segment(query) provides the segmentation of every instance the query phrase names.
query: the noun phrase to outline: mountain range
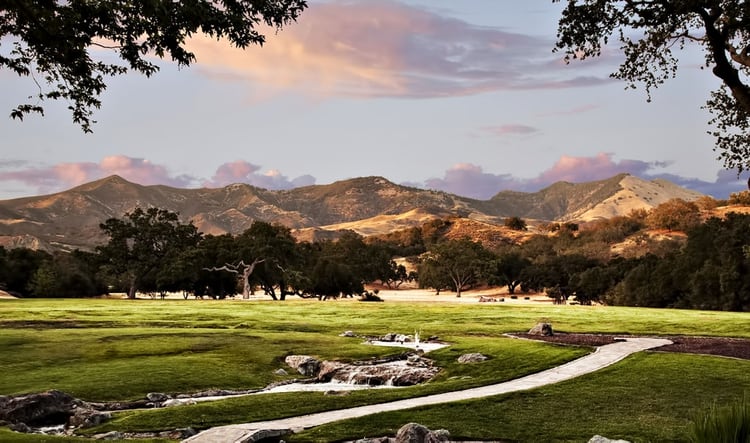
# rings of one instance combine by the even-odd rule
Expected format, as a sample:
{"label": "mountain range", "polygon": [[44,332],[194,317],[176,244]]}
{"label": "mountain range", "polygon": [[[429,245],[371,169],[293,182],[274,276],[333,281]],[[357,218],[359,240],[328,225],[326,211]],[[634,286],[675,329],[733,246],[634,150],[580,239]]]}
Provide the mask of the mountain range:
{"label": "mountain range", "polygon": [[268,190],[245,184],[234,184],[222,188],[182,189],[159,185],[145,186],[130,182],[118,176],[112,176],[54,194],[0,201],[0,245],[7,247],[27,247],[37,249],[89,249],[104,241],[99,225],[108,218],[120,217],[138,207],[158,207],[179,213],[183,221],[192,220],[201,232],[212,234],[241,233],[256,220],[279,223],[294,229],[299,238],[310,240],[331,236],[336,230],[351,229],[364,235],[377,234],[422,224],[430,219],[456,216],[493,224],[501,224],[507,216],[516,216],[532,220],[581,222],[627,214],[634,209],[649,209],[672,198],[695,200],[703,195],[678,186],[666,180],[646,180],[627,174],[620,174],[605,180],[580,183],[559,182],[534,193],[502,191],[488,200],[477,200],[439,191],[421,189],[395,184],[381,177],[364,177],[345,180],[325,185],[315,185],[286,190]]}

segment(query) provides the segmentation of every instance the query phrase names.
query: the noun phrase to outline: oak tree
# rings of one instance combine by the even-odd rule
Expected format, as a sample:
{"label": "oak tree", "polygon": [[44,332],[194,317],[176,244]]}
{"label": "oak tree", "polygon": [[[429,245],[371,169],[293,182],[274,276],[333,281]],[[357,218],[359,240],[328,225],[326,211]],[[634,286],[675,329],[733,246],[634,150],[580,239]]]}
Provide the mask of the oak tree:
{"label": "oak tree", "polygon": [[172,260],[176,260],[181,253],[188,248],[194,247],[199,243],[201,235],[193,224],[180,222],[178,214],[167,210],[152,207],[145,210],[138,208],[126,214],[123,219],[110,218],[99,226],[109,238],[107,244],[98,247],[97,251],[105,264],[105,271],[126,287],[128,298],[134,299],[137,291],[150,279],[154,280],[159,271]]}
{"label": "oak tree", "polygon": [[633,88],[640,83],[644,85],[650,101],[650,91],[677,75],[678,59],[674,51],[684,49],[690,42],[701,46],[705,56],[705,66],[711,68],[714,75],[721,80],[721,86],[710,95],[705,107],[714,115],[710,122],[716,128],[711,132],[716,138],[716,149],[726,168],[741,171],[750,169],[750,88],[747,83],[750,72],[750,2],[743,0],[567,0],[558,28],[556,48],[564,51],[566,60],[583,59],[600,55],[610,39],[618,38],[626,59],[612,76],[625,81]]}
{"label": "oak tree", "polygon": [[[22,119],[27,114],[45,112],[40,102],[60,99],[68,101],[73,119],[86,132],[91,132],[93,110],[101,106],[100,95],[106,88],[105,77],[120,75],[132,70],[150,77],[159,67],[149,59],[154,56],[173,60],[180,66],[188,66],[196,60],[186,43],[192,35],[201,34],[218,39],[226,39],[230,44],[243,49],[253,44],[263,45],[266,37],[257,29],[263,25],[278,29],[295,20],[306,7],[306,0],[200,0],[184,1],[162,0],[118,1],[105,0],[83,1],[49,0],[6,0],[0,3],[0,42],[9,48],[0,52],[0,69],[5,68],[23,77],[32,77],[38,90],[29,98],[30,102],[18,105],[11,113],[12,118]],[[120,60],[116,63],[109,62],[106,55],[97,60],[93,49],[112,50]]]}

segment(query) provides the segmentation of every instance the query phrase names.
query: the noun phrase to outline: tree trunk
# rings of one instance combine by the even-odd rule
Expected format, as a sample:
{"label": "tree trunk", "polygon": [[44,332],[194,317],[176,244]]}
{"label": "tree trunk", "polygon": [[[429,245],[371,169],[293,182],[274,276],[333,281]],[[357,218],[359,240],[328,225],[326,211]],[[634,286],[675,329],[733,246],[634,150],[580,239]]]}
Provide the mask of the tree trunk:
{"label": "tree trunk", "polygon": [[135,299],[136,297],[137,286],[135,277],[133,277],[130,282],[130,284],[128,292],[128,299]]}
{"label": "tree trunk", "polygon": [[512,282],[507,285],[510,296],[511,295],[515,294],[515,289],[517,285],[517,283],[514,283]]}

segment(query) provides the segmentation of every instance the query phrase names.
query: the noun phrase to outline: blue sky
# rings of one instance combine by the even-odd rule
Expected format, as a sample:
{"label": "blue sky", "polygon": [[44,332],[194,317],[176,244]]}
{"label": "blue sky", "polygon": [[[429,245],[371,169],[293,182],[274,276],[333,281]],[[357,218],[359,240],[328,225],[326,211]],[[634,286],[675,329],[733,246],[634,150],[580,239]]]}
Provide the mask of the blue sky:
{"label": "blue sky", "polygon": [[[719,81],[700,67],[702,57],[696,49],[685,51],[678,77],[656,90],[648,104],[644,90],[625,90],[625,84],[607,77],[622,60],[615,44],[598,59],[565,65],[560,54],[552,53],[561,5],[547,0],[395,0],[313,1],[297,23],[269,36],[266,45],[239,51],[222,42],[195,37],[188,45],[197,55],[197,63],[181,71],[168,61],[160,62],[161,71],[149,79],[134,74],[111,79],[91,134],[84,134],[70,119],[65,103],[46,103],[46,117],[31,116],[22,122],[1,118],[0,199],[55,192],[116,173],[140,184],[164,184],[182,187],[215,187],[241,182],[271,189],[282,189],[375,174],[396,182],[485,199],[502,190],[535,191],[556,181],[584,182],[627,172],[648,179],[660,177],[720,198],[745,187],[745,178],[723,170],[707,134],[709,115],[700,108]],[[0,70],[0,104],[7,112],[35,91],[34,81]],[[112,59],[113,54],[101,51],[96,56]]]}

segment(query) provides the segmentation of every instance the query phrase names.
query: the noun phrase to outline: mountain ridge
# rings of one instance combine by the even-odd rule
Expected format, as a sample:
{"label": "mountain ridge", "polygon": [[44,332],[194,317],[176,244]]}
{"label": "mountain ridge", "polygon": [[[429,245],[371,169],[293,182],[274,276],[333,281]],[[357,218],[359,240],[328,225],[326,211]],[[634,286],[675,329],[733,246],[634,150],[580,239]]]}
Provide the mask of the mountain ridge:
{"label": "mountain ridge", "polygon": [[104,240],[98,225],[111,217],[120,217],[138,207],[157,207],[180,213],[183,221],[192,220],[201,232],[217,235],[225,233],[238,234],[249,228],[254,220],[279,223],[296,230],[323,230],[349,229],[368,235],[387,229],[408,227],[424,221],[425,217],[459,216],[499,224],[508,216],[549,221],[584,221],[626,214],[633,209],[642,208],[649,209],[670,198],[697,199],[703,195],[664,181],[649,181],[627,174],[618,174],[608,179],[582,183],[557,182],[537,192],[501,191],[488,200],[479,200],[434,190],[428,190],[395,184],[380,176],[361,177],[339,181],[325,185],[313,185],[287,190],[274,191],[240,183],[218,188],[183,189],[162,185],[140,185],[115,175],[80,185],[58,193],[0,201],[0,245],[15,246],[32,245],[36,248],[55,249],[91,248]]}

